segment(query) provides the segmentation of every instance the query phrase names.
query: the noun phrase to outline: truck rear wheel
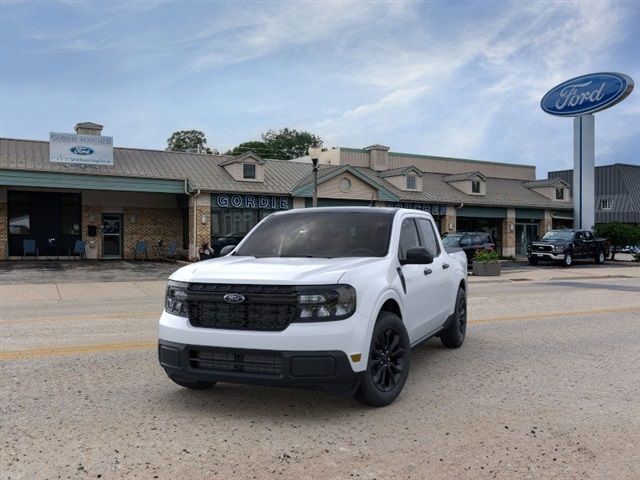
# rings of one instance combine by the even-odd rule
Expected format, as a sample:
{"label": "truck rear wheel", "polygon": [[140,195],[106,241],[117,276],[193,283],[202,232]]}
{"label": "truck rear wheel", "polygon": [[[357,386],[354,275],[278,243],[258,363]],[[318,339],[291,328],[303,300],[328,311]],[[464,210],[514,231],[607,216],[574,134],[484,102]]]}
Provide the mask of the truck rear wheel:
{"label": "truck rear wheel", "polygon": [[402,390],[408,375],[410,364],[410,344],[408,334],[404,325],[398,316],[390,312],[383,311],[379,315],[373,331],[367,368],[360,386],[355,395],[355,399],[364,404],[378,407],[387,405],[394,401]]}
{"label": "truck rear wheel", "polygon": [[452,320],[445,330],[439,335],[443,345],[449,348],[459,348],[463,344],[466,334],[467,319],[466,296],[466,292],[461,288],[459,288],[457,293],[455,309]]}

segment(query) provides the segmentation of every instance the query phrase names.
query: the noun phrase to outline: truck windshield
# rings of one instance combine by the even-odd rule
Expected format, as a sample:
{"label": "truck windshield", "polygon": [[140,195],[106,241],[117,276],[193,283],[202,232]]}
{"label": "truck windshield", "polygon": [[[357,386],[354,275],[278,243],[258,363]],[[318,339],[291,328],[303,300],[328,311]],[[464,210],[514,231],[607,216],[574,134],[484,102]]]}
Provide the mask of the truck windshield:
{"label": "truck windshield", "polygon": [[388,252],[393,216],[393,212],[376,212],[373,207],[371,212],[348,212],[344,211],[328,212],[304,212],[269,216],[248,236],[234,254],[240,256],[269,257],[319,257],[328,258],[351,257],[384,257]]}
{"label": "truck windshield", "polygon": [[571,231],[548,231],[542,238],[542,240],[553,240],[572,241],[574,233]]}

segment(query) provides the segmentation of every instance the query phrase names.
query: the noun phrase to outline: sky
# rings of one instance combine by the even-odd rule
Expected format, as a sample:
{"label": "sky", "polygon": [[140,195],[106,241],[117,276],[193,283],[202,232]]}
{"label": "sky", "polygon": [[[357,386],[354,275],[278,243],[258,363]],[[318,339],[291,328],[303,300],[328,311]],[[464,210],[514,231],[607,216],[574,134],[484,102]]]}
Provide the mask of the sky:
{"label": "sky", "polygon": [[[392,151],[535,165],[539,179],[548,171],[573,167],[573,120],[547,115],[538,105],[545,92],[562,81],[586,73],[606,71],[622,72],[640,82],[640,1],[593,2],[547,1],[316,2],[108,1],[97,2],[0,0],[0,137],[47,140],[50,131],[71,132],[78,121],[90,121],[104,125],[103,135],[114,136],[114,146],[165,149],[167,139],[175,130],[198,129],[205,133],[209,145],[222,152],[242,142],[259,139],[261,132],[286,127],[310,131],[324,139],[324,145],[360,148],[377,143],[389,146]],[[640,164],[640,86],[622,103],[596,114],[596,164],[627,163]]]}

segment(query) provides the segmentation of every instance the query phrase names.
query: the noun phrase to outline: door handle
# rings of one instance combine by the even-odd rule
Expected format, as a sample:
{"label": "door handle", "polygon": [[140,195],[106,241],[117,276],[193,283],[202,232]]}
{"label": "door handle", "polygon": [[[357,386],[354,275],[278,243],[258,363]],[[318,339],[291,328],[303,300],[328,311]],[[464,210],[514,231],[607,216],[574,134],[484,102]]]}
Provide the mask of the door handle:
{"label": "door handle", "polygon": [[449,268],[449,264],[445,263],[443,263],[442,266],[443,269],[447,269]]}
{"label": "door handle", "polygon": [[424,275],[428,275],[432,273],[432,270],[428,267],[424,269]]}

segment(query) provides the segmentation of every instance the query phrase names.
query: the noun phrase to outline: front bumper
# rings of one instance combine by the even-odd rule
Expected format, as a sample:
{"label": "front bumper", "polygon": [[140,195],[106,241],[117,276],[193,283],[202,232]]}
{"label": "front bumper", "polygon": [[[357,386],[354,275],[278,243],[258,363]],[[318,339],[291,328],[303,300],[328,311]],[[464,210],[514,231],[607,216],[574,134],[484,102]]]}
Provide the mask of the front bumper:
{"label": "front bumper", "polygon": [[222,382],[317,389],[339,394],[352,395],[359,386],[363,373],[353,371],[346,353],[338,351],[287,351],[246,349],[183,344],[160,339],[158,347],[159,362],[169,376],[176,379],[185,381]]}
{"label": "front bumper", "polygon": [[528,253],[528,258],[535,258],[539,260],[543,260],[560,261],[564,260],[566,253],[542,252],[533,251]]}

